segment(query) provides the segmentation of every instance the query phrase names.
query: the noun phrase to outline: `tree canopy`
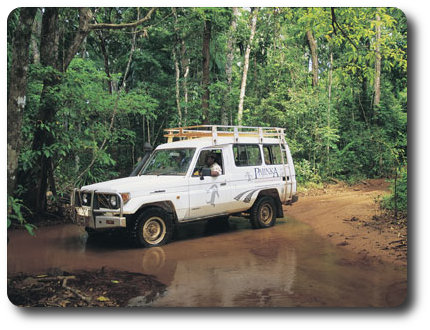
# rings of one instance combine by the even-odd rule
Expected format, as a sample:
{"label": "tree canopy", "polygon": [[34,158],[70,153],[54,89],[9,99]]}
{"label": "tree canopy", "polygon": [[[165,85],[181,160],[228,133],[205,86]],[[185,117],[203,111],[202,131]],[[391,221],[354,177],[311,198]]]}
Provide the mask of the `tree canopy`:
{"label": "tree canopy", "polygon": [[[31,31],[27,49],[20,40],[25,8],[17,9],[8,16],[8,96],[17,82],[13,73],[17,46],[27,50],[28,65],[24,108],[9,119],[12,103],[8,102],[8,127],[19,117],[21,121],[13,126],[19,130],[19,145],[7,155],[16,158],[16,176],[8,194],[37,212],[46,209],[47,199],[58,200],[68,195],[74,186],[128,175],[143,153],[145,141],[155,146],[164,142],[163,129],[180,125],[211,124],[239,124],[253,126],[274,126],[286,128],[288,142],[293,153],[299,182],[322,181],[330,177],[346,180],[392,176],[397,169],[406,166],[407,137],[407,23],[404,14],[395,8],[237,8],[115,8],[38,8],[26,22]],[[239,112],[240,99],[243,94],[242,108]],[[14,139],[8,129],[8,140]]]}

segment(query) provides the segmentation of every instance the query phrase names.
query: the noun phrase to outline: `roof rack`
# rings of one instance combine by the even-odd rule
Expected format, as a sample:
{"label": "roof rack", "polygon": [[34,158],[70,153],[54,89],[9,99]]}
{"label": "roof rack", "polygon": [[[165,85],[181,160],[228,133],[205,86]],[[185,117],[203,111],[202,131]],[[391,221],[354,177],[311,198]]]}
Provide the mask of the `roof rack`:
{"label": "roof rack", "polygon": [[192,126],[164,129],[165,133],[164,137],[167,137],[169,144],[175,138],[182,140],[187,139],[191,139],[205,137],[212,137],[213,142],[216,146],[218,137],[233,137],[235,142],[239,142],[239,137],[258,137],[260,142],[263,142],[263,138],[275,138],[280,139],[285,136],[285,129],[276,127],[262,127],[240,126],[216,125],[200,125],[196,126]]}

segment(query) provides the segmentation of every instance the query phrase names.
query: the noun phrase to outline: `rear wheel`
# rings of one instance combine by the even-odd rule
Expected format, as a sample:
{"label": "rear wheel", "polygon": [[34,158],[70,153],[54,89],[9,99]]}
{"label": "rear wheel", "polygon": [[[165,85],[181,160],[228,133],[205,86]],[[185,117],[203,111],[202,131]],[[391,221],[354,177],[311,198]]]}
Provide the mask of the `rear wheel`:
{"label": "rear wheel", "polygon": [[254,229],[265,228],[271,227],[275,224],[276,220],[276,206],[275,202],[273,198],[269,196],[263,196],[258,199],[254,204],[251,210],[250,215],[250,220],[251,224]]}
{"label": "rear wheel", "polygon": [[173,223],[169,214],[163,210],[158,208],[151,208],[140,214],[134,222],[130,232],[132,240],[137,246],[151,247],[163,245],[171,240],[173,229]]}

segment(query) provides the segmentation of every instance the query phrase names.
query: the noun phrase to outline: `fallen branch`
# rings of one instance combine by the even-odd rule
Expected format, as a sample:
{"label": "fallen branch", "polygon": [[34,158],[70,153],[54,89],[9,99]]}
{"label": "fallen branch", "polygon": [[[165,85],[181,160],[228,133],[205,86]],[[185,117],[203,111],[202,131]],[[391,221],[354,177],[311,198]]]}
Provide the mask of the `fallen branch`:
{"label": "fallen branch", "polygon": [[63,279],[62,287],[67,290],[68,290],[80,298],[80,299],[85,301],[90,304],[92,300],[88,297],[80,293],[79,290],[75,289],[71,287],[67,286],[67,280],[69,279],[73,279],[76,277],[74,276],[64,276]]}
{"label": "fallen branch", "polygon": [[339,180],[332,177],[329,177],[328,180],[333,182],[337,184],[341,184],[342,182]]}

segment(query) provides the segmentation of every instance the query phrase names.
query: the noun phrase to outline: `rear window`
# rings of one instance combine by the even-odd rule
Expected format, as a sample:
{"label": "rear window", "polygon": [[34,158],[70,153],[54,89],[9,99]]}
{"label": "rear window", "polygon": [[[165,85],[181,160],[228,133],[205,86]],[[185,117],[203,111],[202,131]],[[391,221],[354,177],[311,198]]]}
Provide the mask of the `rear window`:
{"label": "rear window", "polygon": [[262,161],[260,149],[258,145],[248,144],[237,144],[233,146],[233,150],[235,161],[236,166],[257,166],[262,164]]}
{"label": "rear window", "polygon": [[[270,165],[282,164],[282,157],[280,147],[279,145],[263,145],[263,149],[264,155],[265,164]],[[284,159],[285,163],[287,163],[287,159],[284,155]]]}

